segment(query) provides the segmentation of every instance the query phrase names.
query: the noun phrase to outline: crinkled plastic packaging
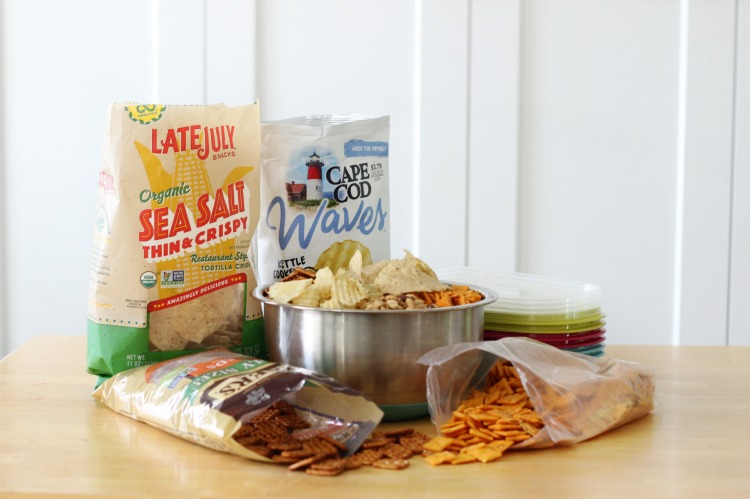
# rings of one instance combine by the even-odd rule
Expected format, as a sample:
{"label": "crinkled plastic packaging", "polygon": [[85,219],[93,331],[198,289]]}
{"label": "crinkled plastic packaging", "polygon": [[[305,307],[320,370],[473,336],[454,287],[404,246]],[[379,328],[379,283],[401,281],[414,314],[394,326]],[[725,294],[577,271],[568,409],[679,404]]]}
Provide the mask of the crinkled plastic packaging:
{"label": "crinkled plastic packaging", "polygon": [[501,340],[451,345],[432,350],[420,358],[419,362],[428,366],[427,379],[427,397],[432,421],[438,429],[450,418],[452,413],[472,389],[482,389],[490,369],[497,360],[510,361],[514,366],[534,408],[544,422],[544,428],[532,438],[515,445],[513,449],[536,449],[578,443],[638,419],[654,409],[654,376],[651,369],[633,362],[608,358],[596,358],[562,350],[528,338],[506,338]]}
{"label": "crinkled plastic packaging", "polygon": [[300,116],[262,124],[262,167],[260,197],[260,220],[258,224],[258,276],[261,283],[270,283],[284,279],[297,267],[315,268],[330,267],[333,272],[346,265],[357,250],[361,252],[365,265],[390,258],[389,147],[390,116],[372,117],[354,114]]}
{"label": "crinkled plastic packaging", "polygon": [[245,356],[226,349],[213,349],[147,366],[143,366],[119,373],[107,380],[94,391],[93,397],[119,413],[144,422],[179,437],[213,449],[264,462],[271,460],[245,447],[233,439],[233,435],[246,423],[281,399],[289,402],[309,425],[304,431],[308,436],[320,431],[346,445],[348,455],[357,450],[383,418],[383,412],[369,398],[329,377],[309,370]]}

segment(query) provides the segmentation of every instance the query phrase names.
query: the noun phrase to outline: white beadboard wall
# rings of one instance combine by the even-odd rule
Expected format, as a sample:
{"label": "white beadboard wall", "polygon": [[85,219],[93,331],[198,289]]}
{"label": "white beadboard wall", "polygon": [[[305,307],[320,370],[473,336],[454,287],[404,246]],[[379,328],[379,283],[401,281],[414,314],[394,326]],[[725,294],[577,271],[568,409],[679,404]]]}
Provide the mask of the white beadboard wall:
{"label": "white beadboard wall", "polygon": [[739,0],[736,15],[736,58],[734,124],[733,165],[731,181],[732,192],[730,240],[731,244],[729,273],[730,279],[728,316],[729,322],[727,344],[750,345],[750,139],[750,62],[750,0]]}
{"label": "white beadboard wall", "polygon": [[362,113],[391,116],[391,201],[393,257],[409,248],[436,268],[464,266],[547,275],[595,283],[603,289],[608,343],[750,345],[750,121],[750,0],[379,0],[67,0],[2,0],[0,154],[0,356],[39,334],[84,334],[96,181],[101,156],[105,107],[113,101],[158,101],[166,103],[247,103],[259,98],[264,121],[317,113]]}

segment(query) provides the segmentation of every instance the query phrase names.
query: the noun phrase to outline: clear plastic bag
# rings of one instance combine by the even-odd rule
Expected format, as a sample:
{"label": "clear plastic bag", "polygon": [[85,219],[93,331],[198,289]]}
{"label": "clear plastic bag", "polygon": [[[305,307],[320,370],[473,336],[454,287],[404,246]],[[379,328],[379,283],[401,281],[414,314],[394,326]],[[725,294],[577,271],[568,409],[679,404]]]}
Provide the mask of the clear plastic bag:
{"label": "clear plastic bag", "polygon": [[565,351],[531,339],[518,337],[499,340],[451,345],[432,350],[420,358],[419,362],[428,366],[427,379],[427,397],[432,420],[437,428],[450,419],[452,412],[473,389],[481,389],[492,366],[499,360],[509,360],[515,367],[532,404],[544,423],[544,428],[532,438],[515,445],[514,449],[536,449],[581,442],[640,418],[654,409],[654,376],[651,369],[633,362],[608,358],[597,358]]}

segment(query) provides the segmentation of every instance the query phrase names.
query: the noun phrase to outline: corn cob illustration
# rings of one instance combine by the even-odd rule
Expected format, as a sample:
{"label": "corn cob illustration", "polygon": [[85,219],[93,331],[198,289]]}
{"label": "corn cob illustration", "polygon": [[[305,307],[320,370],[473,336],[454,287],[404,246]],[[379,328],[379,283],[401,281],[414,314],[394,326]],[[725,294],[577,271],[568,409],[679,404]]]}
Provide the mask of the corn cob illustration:
{"label": "corn cob illustration", "polygon": [[[190,192],[169,199],[169,208],[174,212],[178,204],[182,203],[194,216],[198,211],[198,198],[205,193],[213,196],[215,192],[212,186],[204,161],[199,158],[196,153],[190,150],[175,153],[175,168],[171,175],[164,168],[162,162],[145,146],[136,141],[135,145],[143,163],[152,192],[157,192],[181,185],[190,185]],[[201,271],[201,265],[192,263],[191,255],[204,256],[218,256],[232,254],[236,238],[230,238],[207,247],[195,248],[195,252],[169,260],[156,262],[156,273],[161,277],[162,273],[177,270],[184,270],[184,288],[166,288],[159,286],[159,299],[166,298],[212,281],[236,273],[232,265],[226,270]],[[226,186],[241,179],[254,168],[250,166],[239,166],[230,171],[221,186],[226,191]],[[152,200],[151,205],[153,209],[159,206],[157,201]],[[217,269],[222,265],[215,265]]]}

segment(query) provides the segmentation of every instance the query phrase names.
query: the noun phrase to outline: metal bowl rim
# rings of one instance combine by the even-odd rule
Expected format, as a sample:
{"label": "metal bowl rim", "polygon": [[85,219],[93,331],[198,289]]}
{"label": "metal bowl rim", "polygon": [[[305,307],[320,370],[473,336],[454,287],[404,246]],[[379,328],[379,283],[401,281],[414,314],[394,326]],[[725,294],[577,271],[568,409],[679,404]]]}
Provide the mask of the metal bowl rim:
{"label": "metal bowl rim", "polygon": [[487,288],[466,283],[451,281],[440,281],[445,284],[452,285],[462,285],[467,286],[483,294],[484,298],[478,302],[462,305],[457,305],[449,307],[440,307],[420,309],[378,310],[350,309],[343,309],[339,308],[335,309],[312,307],[277,302],[263,295],[263,291],[276,282],[257,286],[253,291],[253,296],[264,304],[276,306],[286,309],[305,311],[315,311],[345,313],[366,314],[379,314],[432,313],[448,312],[486,306],[494,302],[498,299],[498,295],[494,290]]}

